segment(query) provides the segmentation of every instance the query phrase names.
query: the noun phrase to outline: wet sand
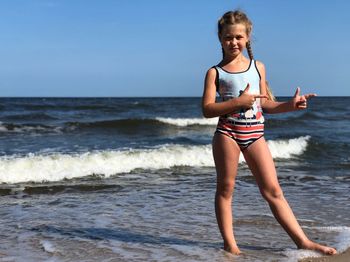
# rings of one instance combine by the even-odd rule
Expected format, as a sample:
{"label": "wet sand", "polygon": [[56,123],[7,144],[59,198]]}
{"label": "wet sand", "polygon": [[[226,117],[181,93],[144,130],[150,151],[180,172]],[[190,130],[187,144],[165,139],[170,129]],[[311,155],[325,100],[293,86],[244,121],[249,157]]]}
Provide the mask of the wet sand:
{"label": "wet sand", "polygon": [[348,249],[342,253],[332,256],[321,257],[315,258],[306,258],[299,261],[300,262],[349,262],[350,260],[350,248]]}

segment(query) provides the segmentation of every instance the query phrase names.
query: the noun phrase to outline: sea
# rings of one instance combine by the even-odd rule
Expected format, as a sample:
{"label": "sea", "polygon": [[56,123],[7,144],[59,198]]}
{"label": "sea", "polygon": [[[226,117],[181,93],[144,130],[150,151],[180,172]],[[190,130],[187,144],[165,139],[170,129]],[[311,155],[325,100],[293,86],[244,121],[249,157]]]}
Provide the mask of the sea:
{"label": "sea", "polygon": [[[45,261],[211,261],[296,261],[307,256],[320,256],[314,252],[298,249],[273,216],[267,204],[262,198],[254,178],[241,156],[233,201],[234,228],[237,241],[244,254],[236,257],[223,251],[223,244],[215,219],[214,202],[216,175],[212,154],[211,143],[218,118],[204,119],[201,112],[201,97],[159,98],[134,98],[0,98],[0,261],[32,262]],[[275,162],[279,180],[285,196],[304,230],[310,239],[336,247],[340,251],[346,250],[350,245],[350,97],[316,97],[310,101],[308,110],[266,116],[265,136]],[[286,101],[288,97],[279,97],[279,101]]]}

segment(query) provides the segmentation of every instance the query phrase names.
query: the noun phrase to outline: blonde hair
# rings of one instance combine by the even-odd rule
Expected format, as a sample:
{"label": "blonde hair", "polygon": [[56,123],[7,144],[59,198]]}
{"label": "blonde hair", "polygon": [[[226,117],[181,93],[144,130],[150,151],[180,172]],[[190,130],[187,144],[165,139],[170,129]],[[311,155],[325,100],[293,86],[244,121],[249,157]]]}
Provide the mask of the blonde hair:
{"label": "blonde hair", "polygon": [[[253,27],[251,20],[248,17],[245,13],[239,10],[234,10],[236,11],[229,11],[224,14],[218,21],[218,35],[219,39],[220,39],[222,32],[224,26],[228,25],[243,24],[245,27],[247,36],[250,37]],[[254,58],[250,40],[246,42],[246,49],[249,57],[252,61]],[[267,82],[266,83],[266,87],[267,95],[271,101],[276,101],[276,100]],[[224,55],[224,50],[222,49],[223,57]]]}
{"label": "blonde hair", "polygon": [[268,98],[268,99],[272,101],[276,101],[276,99],[272,92],[271,88],[270,88],[268,83],[269,82],[265,81],[266,86],[266,90]]}
{"label": "blonde hair", "polygon": [[226,25],[230,25],[241,24],[245,25],[246,31],[246,33],[249,37],[252,30],[252,23],[249,19],[245,13],[239,10],[234,10],[236,11],[229,11],[224,14],[218,21],[218,34],[219,38],[220,38],[223,28]]}

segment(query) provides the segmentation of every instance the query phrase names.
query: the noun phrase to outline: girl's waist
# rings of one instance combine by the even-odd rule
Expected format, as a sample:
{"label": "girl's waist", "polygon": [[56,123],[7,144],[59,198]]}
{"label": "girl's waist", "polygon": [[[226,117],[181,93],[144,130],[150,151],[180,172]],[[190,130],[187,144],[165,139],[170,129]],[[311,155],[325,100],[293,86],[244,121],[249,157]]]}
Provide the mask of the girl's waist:
{"label": "girl's waist", "polygon": [[219,119],[219,123],[225,123],[235,125],[243,125],[241,126],[250,125],[261,125],[265,123],[264,118],[262,114],[259,119],[255,118],[243,118],[231,116],[220,116]]}

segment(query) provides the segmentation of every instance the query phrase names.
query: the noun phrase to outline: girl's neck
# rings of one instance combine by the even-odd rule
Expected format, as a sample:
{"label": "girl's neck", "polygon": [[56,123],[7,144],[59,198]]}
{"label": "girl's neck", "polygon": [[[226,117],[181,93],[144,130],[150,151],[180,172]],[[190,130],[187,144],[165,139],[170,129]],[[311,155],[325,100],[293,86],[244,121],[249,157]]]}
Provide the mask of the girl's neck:
{"label": "girl's neck", "polygon": [[220,64],[225,65],[233,65],[242,63],[246,63],[248,59],[242,54],[236,56],[235,57],[229,56],[224,56],[224,57]]}

